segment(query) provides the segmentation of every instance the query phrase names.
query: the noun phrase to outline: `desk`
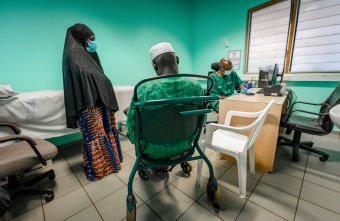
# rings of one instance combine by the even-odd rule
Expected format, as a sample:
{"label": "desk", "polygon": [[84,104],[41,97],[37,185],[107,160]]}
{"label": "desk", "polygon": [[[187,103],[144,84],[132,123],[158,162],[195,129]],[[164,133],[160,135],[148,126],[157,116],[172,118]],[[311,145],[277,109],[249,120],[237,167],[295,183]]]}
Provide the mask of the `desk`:
{"label": "desk", "polygon": [[[264,94],[258,94],[254,95],[236,95],[222,99],[220,100],[219,109],[219,123],[222,124],[224,123],[227,112],[232,110],[237,111],[257,112],[263,109],[271,99],[275,100],[272,106],[269,110],[266,120],[259,134],[255,143],[255,149],[256,169],[265,172],[269,172],[273,170],[274,161],[279,130],[280,121],[281,113],[286,110],[287,102],[287,97],[288,96],[284,95],[280,97],[264,96]],[[238,117],[233,117],[231,124],[233,126],[243,126],[248,125],[255,119],[250,119]],[[225,155],[221,155],[221,159],[231,159]],[[249,131],[244,135],[248,135],[250,133]]]}

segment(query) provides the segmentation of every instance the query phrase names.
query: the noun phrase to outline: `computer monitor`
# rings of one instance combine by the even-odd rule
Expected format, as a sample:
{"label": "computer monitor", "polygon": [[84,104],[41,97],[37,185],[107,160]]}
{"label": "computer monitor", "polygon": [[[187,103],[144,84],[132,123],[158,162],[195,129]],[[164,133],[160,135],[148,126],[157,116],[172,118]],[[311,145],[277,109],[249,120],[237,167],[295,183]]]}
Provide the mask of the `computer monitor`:
{"label": "computer monitor", "polygon": [[[258,87],[261,88],[262,88],[269,85],[275,85],[277,80],[278,75],[279,76],[283,76],[278,74],[279,70],[279,65],[277,64],[275,64],[273,69],[270,68],[260,69],[259,74]],[[281,81],[282,83],[282,79],[281,77]]]}
{"label": "computer monitor", "polygon": [[277,64],[276,63],[273,71],[272,80],[272,81],[271,85],[275,85],[277,80],[277,77],[281,77],[279,85],[280,84],[281,84],[283,80],[284,74],[283,70],[281,75],[280,73],[279,75],[279,65]]}
{"label": "computer monitor", "polygon": [[[279,70],[279,65],[277,64],[275,64],[271,80],[271,85],[275,85],[276,83]],[[281,80],[282,82],[282,77]]]}

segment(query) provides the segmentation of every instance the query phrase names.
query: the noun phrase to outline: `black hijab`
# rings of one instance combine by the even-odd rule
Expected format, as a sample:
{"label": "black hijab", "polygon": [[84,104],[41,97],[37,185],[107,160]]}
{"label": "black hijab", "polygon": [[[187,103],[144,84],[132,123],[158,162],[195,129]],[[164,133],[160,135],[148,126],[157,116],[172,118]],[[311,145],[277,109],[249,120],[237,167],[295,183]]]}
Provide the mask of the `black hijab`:
{"label": "black hijab", "polygon": [[66,114],[67,126],[69,128],[77,128],[78,113],[84,108],[89,107],[107,107],[114,111],[118,111],[118,106],[113,87],[110,80],[105,75],[98,56],[96,52],[90,53],[86,52],[86,40],[92,35],[94,35],[90,28],[83,24],[76,24],[67,29],[64,48],[62,68],[63,70],[64,94]]}

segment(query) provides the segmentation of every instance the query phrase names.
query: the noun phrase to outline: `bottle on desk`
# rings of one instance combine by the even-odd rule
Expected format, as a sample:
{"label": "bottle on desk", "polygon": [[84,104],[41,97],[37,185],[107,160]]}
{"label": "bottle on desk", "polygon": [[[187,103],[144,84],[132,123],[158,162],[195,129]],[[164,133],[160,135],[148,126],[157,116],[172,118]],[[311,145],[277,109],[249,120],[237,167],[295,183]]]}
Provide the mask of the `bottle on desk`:
{"label": "bottle on desk", "polygon": [[253,83],[250,81],[248,81],[246,87],[247,89],[251,89],[253,87]]}

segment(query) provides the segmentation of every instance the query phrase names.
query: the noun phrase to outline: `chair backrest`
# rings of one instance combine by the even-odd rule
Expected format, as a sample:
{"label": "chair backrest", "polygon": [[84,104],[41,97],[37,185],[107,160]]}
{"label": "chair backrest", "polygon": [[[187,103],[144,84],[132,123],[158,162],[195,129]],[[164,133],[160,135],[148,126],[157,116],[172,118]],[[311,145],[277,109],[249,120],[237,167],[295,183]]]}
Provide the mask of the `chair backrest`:
{"label": "chair backrest", "polygon": [[219,71],[220,67],[220,63],[219,62],[215,62],[211,64],[211,69],[215,71]]}
{"label": "chair backrest", "polygon": [[193,105],[183,104],[181,105],[167,106],[159,109],[145,110],[140,115],[140,120],[141,128],[140,132],[143,139],[149,142],[157,144],[163,144],[176,143],[190,138],[194,136],[198,131],[200,127],[200,120],[201,116],[181,116],[180,112],[187,111],[198,110],[198,105]]}
{"label": "chair backrest", "polygon": [[[211,69],[214,71],[209,71],[208,73],[208,77],[209,76],[215,72],[219,71],[220,66],[219,63],[220,62],[215,62],[211,64]],[[211,85],[209,81],[207,81],[207,86],[209,89],[210,84]]]}
{"label": "chair backrest", "polygon": [[[331,94],[326,100],[320,108],[319,114],[328,114],[331,108],[336,105],[339,104],[340,104],[340,85],[338,85]],[[326,132],[331,132],[333,128],[334,125],[329,116],[330,115],[325,115],[327,116],[319,116],[318,120],[319,126],[323,128]]]}
{"label": "chair backrest", "polygon": [[[141,155],[145,154],[150,158],[157,159],[170,158],[175,156],[188,150],[193,150],[194,146],[198,141],[199,137],[204,121],[206,112],[212,110],[206,109],[207,102],[220,99],[218,97],[208,96],[203,96],[203,90],[200,92],[193,90],[190,86],[199,84],[191,79],[194,78],[198,79],[203,78],[212,82],[212,80],[206,76],[182,74],[174,76],[165,76],[147,79],[140,82],[135,88],[134,103],[134,107],[136,111],[135,119],[136,125],[136,149]],[[138,98],[138,87],[145,85],[146,82],[150,82],[146,86],[154,91],[159,91],[156,97],[150,96],[145,99]],[[179,90],[168,90],[163,87],[171,87],[171,86]],[[175,79],[170,81],[164,81],[164,78]],[[206,93],[210,93],[211,88],[208,89]],[[181,81],[183,85],[179,86]],[[163,93],[159,97],[159,93]]]}
{"label": "chair backrest", "polygon": [[248,126],[250,127],[254,127],[254,128],[251,133],[248,139],[247,146],[248,150],[254,144],[259,133],[266,119],[266,117],[271,106],[274,102],[276,100],[272,99],[263,110],[258,113],[260,113],[258,118],[250,125]]}

